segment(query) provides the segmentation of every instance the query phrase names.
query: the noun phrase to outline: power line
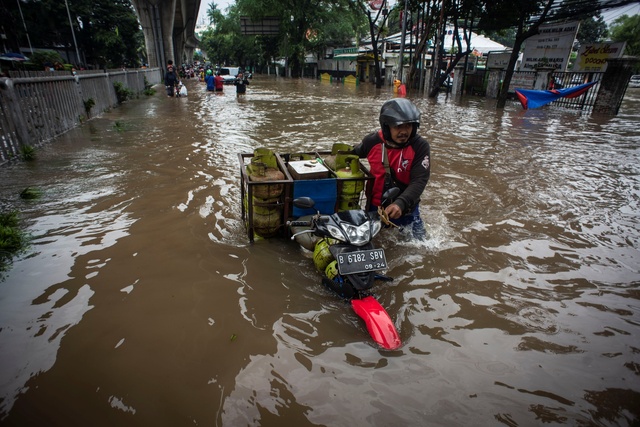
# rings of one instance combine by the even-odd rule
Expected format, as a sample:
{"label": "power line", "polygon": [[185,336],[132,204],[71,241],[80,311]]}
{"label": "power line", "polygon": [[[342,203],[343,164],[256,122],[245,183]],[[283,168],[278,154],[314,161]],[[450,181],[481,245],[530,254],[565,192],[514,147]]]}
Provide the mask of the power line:
{"label": "power line", "polygon": [[639,7],[640,10],[640,6],[636,5],[628,5],[620,9],[622,9],[623,10],[611,11],[608,15],[606,21],[608,21],[608,23],[613,21],[619,17],[625,15],[635,15],[639,13],[637,12],[632,12],[632,11],[635,7]]}

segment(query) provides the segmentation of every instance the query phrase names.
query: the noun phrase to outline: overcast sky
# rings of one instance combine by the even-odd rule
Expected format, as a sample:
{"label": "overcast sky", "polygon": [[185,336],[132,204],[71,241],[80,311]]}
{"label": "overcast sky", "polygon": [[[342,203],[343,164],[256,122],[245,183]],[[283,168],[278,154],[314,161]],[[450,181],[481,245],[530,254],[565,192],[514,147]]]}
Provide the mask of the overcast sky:
{"label": "overcast sky", "polygon": [[603,17],[608,24],[617,18],[625,14],[630,16],[640,14],[640,3],[636,3],[611,10],[603,13]]}
{"label": "overcast sky", "polygon": [[199,11],[199,15],[196,22],[200,25],[201,20],[204,19],[206,20],[206,13],[209,8],[209,3],[216,3],[217,9],[223,12],[225,15],[227,7],[231,4],[235,4],[235,0],[201,0],[200,8]]}

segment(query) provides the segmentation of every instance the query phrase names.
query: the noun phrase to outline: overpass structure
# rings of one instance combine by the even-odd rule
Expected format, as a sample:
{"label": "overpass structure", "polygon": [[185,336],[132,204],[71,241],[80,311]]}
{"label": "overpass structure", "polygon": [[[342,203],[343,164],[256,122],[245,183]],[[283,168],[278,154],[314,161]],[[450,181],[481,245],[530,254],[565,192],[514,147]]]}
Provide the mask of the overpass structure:
{"label": "overpass structure", "polygon": [[164,69],[168,60],[173,60],[174,64],[188,63],[192,60],[194,51],[198,44],[198,40],[195,34],[196,22],[201,0],[131,0],[143,29],[149,66]]}

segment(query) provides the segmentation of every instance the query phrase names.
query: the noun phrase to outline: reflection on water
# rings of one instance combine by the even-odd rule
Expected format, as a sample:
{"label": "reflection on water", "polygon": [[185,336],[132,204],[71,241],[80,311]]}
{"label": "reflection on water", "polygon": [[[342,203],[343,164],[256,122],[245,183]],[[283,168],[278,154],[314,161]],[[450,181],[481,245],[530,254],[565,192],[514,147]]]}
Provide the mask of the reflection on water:
{"label": "reflection on water", "polygon": [[[355,88],[326,82],[256,76],[244,97],[237,98],[231,86],[222,93],[206,93],[199,82],[189,81],[189,97],[170,100],[160,93],[149,99],[133,101],[40,148],[35,164],[16,164],[0,170],[2,206],[19,209],[33,239],[31,249],[16,259],[0,284],[0,425],[54,425],[73,421],[85,425],[424,425],[426,419],[432,425],[532,425],[537,423],[627,425],[640,420],[638,281],[640,265],[638,156],[640,92],[630,90],[618,116],[610,118],[549,109],[522,111],[516,103],[496,112],[494,101],[480,98],[430,100],[412,97],[422,112],[421,133],[431,140],[433,173],[421,207],[431,238],[423,244],[407,242],[389,230],[377,238],[386,249],[392,281],[373,289],[398,326],[404,346],[391,353],[375,348],[358,316],[321,286],[309,253],[282,239],[259,240],[250,246],[240,216],[239,155],[262,145],[281,153],[330,149],[333,142],[355,143],[378,126],[378,107],[393,94],[364,84]],[[40,201],[22,201],[17,195],[27,185],[44,190]]]}

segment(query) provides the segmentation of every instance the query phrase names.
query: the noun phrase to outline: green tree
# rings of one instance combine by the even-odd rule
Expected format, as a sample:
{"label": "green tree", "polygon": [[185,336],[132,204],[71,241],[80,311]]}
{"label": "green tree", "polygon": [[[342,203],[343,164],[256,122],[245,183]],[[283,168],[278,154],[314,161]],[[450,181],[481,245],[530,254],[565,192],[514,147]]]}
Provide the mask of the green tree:
{"label": "green tree", "polygon": [[215,3],[210,3],[206,13],[210,25],[214,26],[221,22],[224,18],[224,16]]}
{"label": "green tree", "polygon": [[19,46],[25,46],[27,38],[18,8],[18,1],[22,10],[31,45],[35,48],[47,48],[65,52],[67,57],[75,57],[75,48],[69,20],[71,14],[71,22],[81,56],[85,57],[87,63],[98,67],[138,66],[141,57],[140,53],[143,40],[139,23],[129,0],[68,0],[69,16],[64,1],[58,0],[0,0],[0,22],[7,33],[17,40]]}
{"label": "green tree", "polygon": [[237,5],[243,16],[247,16],[255,22],[268,17],[280,18],[279,50],[281,56],[285,57],[292,76],[297,78],[302,76],[306,52],[319,49],[321,45],[334,37],[329,31],[342,33],[343,25],[336,25],[336,22],[344,22],[347,26],[355,24],[356,28],[352,28],[351,35],[358,35],[358,23],[363,22],[355,16],[358,12],[353,1],[346,0],[238,0]]}
{"label": "green tree", "polygon": [[594,43],[604,41],[608,35],[608,30],[607,25],[600,13],[599,13],[594,16],[588,17],[582,20],[576,38],[581,43]]}
{"label": "green tree", "polygon": [[369,29],[369,35],[371,42],[374,61],[375,83],[377,88],[382,88],[381,65],[381,54],[379,45],[381,36],[386,32],[385,24],[386,24],[388,16],[388,5],[386,0],[383,0],[377,9],[375,4],[371,4],[367,2],[357,2],[360,9],[367,18]]}
{"label": "green tree", "polygon": [[500,30],[481,32],[485,36],[505,46],[509,47],[513,47],[515,41],[516,29],[514,28],[506,28]]}
{"label": "green tree", "polygon": [[367,29],[364,16],[355,11],[356,5],[351,3],[349,13],[337,13],[328,9],[321,18],[321,23],[316,23],[307,31],[305,43],[313,52],[324,53],[325,48],[330,47],[339,47],[352,44],[354,40],[358,40],[366,33]]}
{"label": "green tree", "polygon": [[[574,21],[580,21],[580,26],[576,37],[579,42],[584,43],[593,43],[601,41],[607,36],[607,26],[598,9],[598,0],[581,0],[579,3],[574,1],[569,1],[565,3],[561,3],[558,12],[567,16]],[[583,12],[588,9],[595,12]]]}
{"label": "green tree", "polygon": [[[445,22],[449,22],[452,27],[453,39],[455,46],[444,46],[444,37],[440,38],[439,42],[440,46],[436,50],[441,54],[438,55],[435,63],[439,65],[443,54],[448,50],[446,66],[444,73],[434,73],[432,80],[432,85],[429,92],[429,97],[436,97],[439,91],[446,79],[450,76],[454,69],[461,60],[465,58],[465,69],[467,56],[472,53],[472,46],[471,33],[477,23],[478,17],[483,9],[483,4],[477,0],[452,0],[445,2],[445,8],[439,23],[441,34],[445,29]],[[436,69],[440,70],[440,66]]]}
{"label": "green tree", "polygon": [[79,28],[75,29],[78,42],[82,47],[89,63],[100,67],[115,68],[122,66],[134,67],[139,65],[140,59],[138,54],[141,31],[138,20],[129,0],[94,0],[89,3],[76,4],[75,17]]}
{"label": "green tree", "polygon": [[215,64],[222,65],[236,65],[244,67],[255,64],[260,56],[258,45],[256,45],[255,36],[242,36],[240,26],[240,17],[237,5],[234,5],[229,8],[228,15],[224,15],[219,11],[215,5],[211,5],[207,13],[209,19],[213,26],[204,32],[201,37],[201,49],[205,52],[208,59]]}
{"label": "green tree", "polygon": [[60,54],[54,51],[48,50],[41,50],[35,52],[29,56],[29,63],[37,70],[42,70],[45,66],[49,67],[55,63],[62,63],[63,59]]}
{"label": "green tree", "polygon": [[626,42],[625,54],[633,56],[640,56],[640,15],[629,16],[624,15],[614,20],[610,27],[611,40],[618,42]]}

